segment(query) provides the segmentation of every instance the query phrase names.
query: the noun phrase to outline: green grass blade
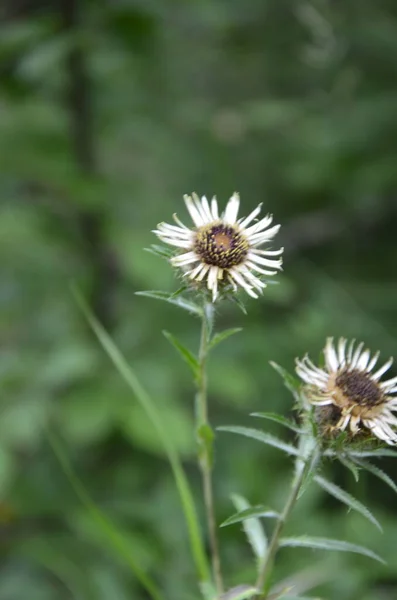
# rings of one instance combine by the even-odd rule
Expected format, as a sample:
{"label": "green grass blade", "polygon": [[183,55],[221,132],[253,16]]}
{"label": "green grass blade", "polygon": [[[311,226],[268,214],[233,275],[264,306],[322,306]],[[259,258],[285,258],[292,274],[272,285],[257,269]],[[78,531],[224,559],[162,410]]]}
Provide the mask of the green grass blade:
{"label": "green grass blade", "polygon": [[74,289],[74,294],[77,301],[88,322],[105,351],[128,386],[132,391],[148,416],[162,443],[173,473],[187,524],[191,549],[196,568],[200,581],[210,581],[210,573],[202,539],[200,528],[192,493],[180,460],[169,437],[164,429],[161,418],[152,399],[142,386],[126,360],[104,328],[98,321],[86,304],[79,292]]}
{"label": "green grass blade", "polygon": [[163,597],[150,577],[139,567],[132,554],[122,535],[111,521],[97,506],[94,502],[83,484],[74,471],[64,451],[53,433],[49,430],[47,430],[49,442],[70,484],[80,501],[84,505],[99,528],[111,543],[113,547],[127,564],[128,564],[135,576],[148,593],[153,600],[163,600]]}

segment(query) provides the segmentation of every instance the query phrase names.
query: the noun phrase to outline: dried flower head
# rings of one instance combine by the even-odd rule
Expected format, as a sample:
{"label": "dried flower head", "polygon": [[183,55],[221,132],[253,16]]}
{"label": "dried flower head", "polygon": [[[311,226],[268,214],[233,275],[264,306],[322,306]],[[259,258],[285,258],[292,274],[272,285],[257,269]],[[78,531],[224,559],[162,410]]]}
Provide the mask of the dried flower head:
{"label": "dried flower head", "polygon": [[[212,291],[212,300],[216,300],[218,293],[218,285],[230,283],[235,292],[240,285],[254,299],[267,285],[253,271],[262,275],[273,276],[281,269],[282,261],[281,256],[283,248],[275,251],[258,249],[262,244],[271,241],[281,226],[276,225],[268,229],[274,217],[269,215],[249,226],[259,214],[261,209],[261,204],[247,218],[237,219],[240,200],[236,192],[229,200],[223,214],[219,216],[217,199],[213,198],[210,204],[204,195],[201,199],[195,194],[184,196],[186,206],[196,227],[190,229],[181,222],[175,214],[173,217],[178,226],[160,223],[154,232],[163,242],[181,248],[181,253],[171,258],[171,264],[184,270],[186,276],[197,283],[206,280],[208,289]],[[276,259],[270,258],[275,256],[281,257]]]}
{"label": "dried flower head", "polygon": [[323,369],[314,365],[307,356],[296,360],[296,371],[299,376],[308,386],[308,399],[314,405],[335,407],[332,411],[329,430],[336,432],[348,429],[352,434],[369,432],[381,440],[393,445],[397,443],[397,434],[392,427],[397,425],[397,419],[393,412],[397,410],[397,377],[381,382],[380,378],[392,365],[393,360],[389,359],[382,367],[373,372],[379,356],[379,351],[371,358],[369,349],[363,350],[364,344],[360,343],[355,347],[355,339],[348,344],[346,339],[341,337],[336,348],[333,342],[333,338],[328,338],[324,351],[325,365]]}

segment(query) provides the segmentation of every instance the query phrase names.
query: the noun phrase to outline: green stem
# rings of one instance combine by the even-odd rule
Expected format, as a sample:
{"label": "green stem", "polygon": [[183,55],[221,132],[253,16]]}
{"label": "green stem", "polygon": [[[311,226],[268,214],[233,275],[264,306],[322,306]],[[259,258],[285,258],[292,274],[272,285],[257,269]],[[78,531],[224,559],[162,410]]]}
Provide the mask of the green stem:
{"label": "green stem", "polygon": [[290,492],[288,496],[282,512],[277,522],[265,556],[259,572],[256,587],[260,593],[265,592],[265,587],[270,573],[272,569],[275,556],[278,549],[279,541],[282,532],[286,522],[295,504],[302,484],[307,472],[305,465],[300,458],[296,465],[295,474],[292,482]]}
{"label": "green stem", "polygon": [[210,340],[213,318],[213,308],[212,304],[205,304],[203,308],[203,314],[201,330],[199,353],[199,372],[197,380],[196,412],[197,430],[199,445],[199,464],[202,476],[203,491],[207,525],[210,545],[213,576],[218,596],[223,593],[223,584],[219,548],[217,534],[212,477],[213,433],[208,420],[207,381],[207,374],[206,370],[208,351],[208,345]]}

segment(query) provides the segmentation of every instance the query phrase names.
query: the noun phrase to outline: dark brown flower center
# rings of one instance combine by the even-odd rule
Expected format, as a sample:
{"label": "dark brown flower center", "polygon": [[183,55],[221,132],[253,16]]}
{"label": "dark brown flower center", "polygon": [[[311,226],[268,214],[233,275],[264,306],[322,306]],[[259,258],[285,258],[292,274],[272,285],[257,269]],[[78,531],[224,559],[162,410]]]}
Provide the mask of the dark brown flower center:
{"label": "dark brown flower center", "polygon": [[352,404],[370,407],[382,403],[383,399],[383,394],[378,384],[371,379],[369,375],[359,370],[355,369],[350,371],[344,371],[338,375],[335,382],[337,386],[343,394],[346,399]]}
{"label": "dark brown flower center", "polygon": [[217,223],[202,227],[197,231],[194,246],[194,250],[206,264],[222,268],[227,269],[240,264],[244,261],[248,253],[249,245],[245,237],[237,230],[234,227],[225,225],[221,223]]}

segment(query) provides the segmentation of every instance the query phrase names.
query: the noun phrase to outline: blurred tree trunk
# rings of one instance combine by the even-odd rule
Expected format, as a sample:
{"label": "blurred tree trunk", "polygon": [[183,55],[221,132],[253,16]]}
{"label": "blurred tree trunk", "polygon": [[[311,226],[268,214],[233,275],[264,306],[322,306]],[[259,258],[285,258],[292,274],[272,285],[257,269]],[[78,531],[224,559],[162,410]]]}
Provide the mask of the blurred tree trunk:
{"label": "blurred tree trunk", "polygon": [[[82,173],[89,177],[97,175],[98,168],[95,150],[94,122],[94,114],[91,83],[85,55],[80,36],[75,34],[81,33],[81,11],[82,3],[77,0],[59,0],[62,28],[63,32],[73,38],[72,46],[68,54],[66,64],[68,79],[66,94],[70,117],[70,133],[72,145],[76,161]],[[106,211],[104,207],[98,205],[89,209],[83,208],[78,215],[78,223],[83,241],[86,257],[92,270],[92,279],[90,295],[90,302],[98,318],[106,328],[111,329],[114,324],[115,318],[113,307],[113,291],[117,278],[117,270],[113,254],[108,246],[105,230],[106,220]]]}

